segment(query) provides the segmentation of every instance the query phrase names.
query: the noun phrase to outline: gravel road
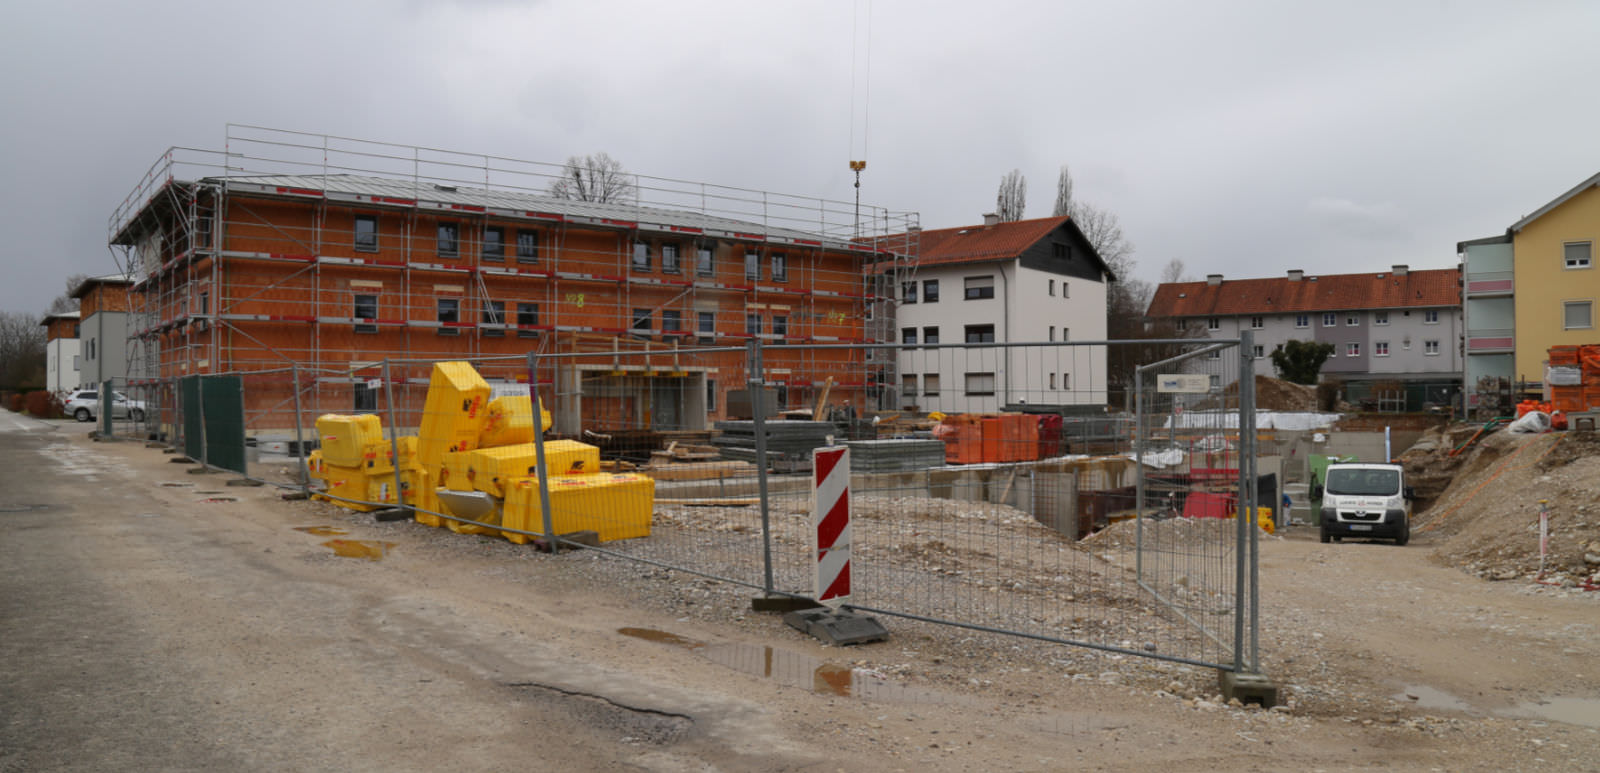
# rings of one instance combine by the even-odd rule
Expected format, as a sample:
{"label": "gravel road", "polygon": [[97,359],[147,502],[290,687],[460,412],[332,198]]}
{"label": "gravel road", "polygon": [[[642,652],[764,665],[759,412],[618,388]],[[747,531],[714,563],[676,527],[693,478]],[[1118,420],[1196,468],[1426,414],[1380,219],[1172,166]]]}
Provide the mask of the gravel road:
{"label": "gravel road", "polygon": [[[551,558],[505,542],[346,513],[321,503],[280,501],[270,488],[228,488],[225,475],[197,475],[138,443],[92,443],[79,426],[0,414],[0,766],[0,771],[99,770],[1062,770],[1141,770],[1178,765],[1195,770],[1600,770],[1599,596],[1511,582],[1487,582],[1427,560],[1427,536],[1406,548],[1354,542],[1321,546],[1310,533],[1263,540],[1263,666],[1286,685],[1290,710],[1232,708],[1213,702],[1214,673],[888,621],[894,636],[886,643],[851,649],[827,648],[748,608],[742,590],[579,552]],[[375,542],[379,560],[338,555]]]}

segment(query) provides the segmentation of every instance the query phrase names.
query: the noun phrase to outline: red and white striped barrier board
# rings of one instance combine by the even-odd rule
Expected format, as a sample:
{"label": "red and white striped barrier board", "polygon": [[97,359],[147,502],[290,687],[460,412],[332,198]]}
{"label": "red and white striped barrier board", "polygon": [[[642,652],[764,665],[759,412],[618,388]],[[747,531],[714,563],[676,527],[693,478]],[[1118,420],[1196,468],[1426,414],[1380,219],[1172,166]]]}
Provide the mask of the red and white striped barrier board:
{"label": "red and white striped barrier board", "polygon": [[813,493],[812,526],[815,539],[815,601],[827,606],[837,607],[847,601],[850,595],[851,518],[849,494],[850,464],[849,449],[845,447],[828,447],[813,450]]}

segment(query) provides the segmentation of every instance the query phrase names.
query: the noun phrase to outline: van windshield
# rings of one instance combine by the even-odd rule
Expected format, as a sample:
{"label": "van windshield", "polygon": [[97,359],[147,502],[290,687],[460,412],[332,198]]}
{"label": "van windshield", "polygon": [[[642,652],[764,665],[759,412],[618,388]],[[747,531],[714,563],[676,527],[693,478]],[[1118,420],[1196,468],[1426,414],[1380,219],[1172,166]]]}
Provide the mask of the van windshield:
{"label": "van windshield", "polygon": [[1335,468],[1329,470],[1326,485],[1326,493],[1338,495],[1389,496],[1399,494],[1399,470],[1387,469],[1349,469]]}

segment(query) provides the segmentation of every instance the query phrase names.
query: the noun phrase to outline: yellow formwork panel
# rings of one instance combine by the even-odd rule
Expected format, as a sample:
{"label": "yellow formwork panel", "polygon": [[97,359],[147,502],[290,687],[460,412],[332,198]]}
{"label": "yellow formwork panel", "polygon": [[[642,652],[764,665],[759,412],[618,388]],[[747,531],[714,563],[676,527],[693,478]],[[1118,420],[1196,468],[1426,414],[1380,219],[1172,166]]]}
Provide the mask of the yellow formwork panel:
{"label": "yellow formwork panel", "polygon": [[[515,445],[482,448],[466,453],[469,478],[476,489],[500,497],[505,497],[505,485],[513,479],[536,475],[537,449],[533,443],[523,443]],[[599,470],[599,448],[572,440],[545,441],[544,446],[548,476],[592,473]]]}
{"label": "yellow formwork panel", "polygon": [[344,467],[354,467],[362,464],[367,448],[383,441],[381,421],[378,416],[370,414],[360,415],[324,414],[316,419],[316,428],[323,457],[328,464]]}
{"label": "yellow formwork panel", "polygon": [[321,451],[321,449],[311,451],[307,456],[306,461],[307,469],[310,477],[315,480],[324,480],[325,461]]}
{"label": "yellow formwork panel", "polygon": [[456,361],[436,363],[433,368],[418,435],[418,461],[424,469],[437,470],[446,453],[470,450],[477,447],[478,439],[487,418],[486,406],[491,388],[469,363]]}
{"label": "yellow formwork panel", "polygon": [[[487,409],[488,415],[480,435],[479,448],[511,445],[531,442],[535,437],[532,416],[532,397],[507,395],[490,401]],[[544,430],[548,430],[552,424],[551,414],[547,411],[541,411],[541,422]]]}
{"label": "yellow formwork panel", "polygon": [[[549,478],[552,528],[557,535],[586,530],[597,531],[601,542],[649,536],[654,502],[654,480],[646,476],[628,473],[558,476]],[[507,528],[542,533],[544,529],[537,478],[526,477],[514,480],[508,485],[501,522]],[[507,532],[502,535],[519,544],[525,544],[529,538],[524,535]]]}

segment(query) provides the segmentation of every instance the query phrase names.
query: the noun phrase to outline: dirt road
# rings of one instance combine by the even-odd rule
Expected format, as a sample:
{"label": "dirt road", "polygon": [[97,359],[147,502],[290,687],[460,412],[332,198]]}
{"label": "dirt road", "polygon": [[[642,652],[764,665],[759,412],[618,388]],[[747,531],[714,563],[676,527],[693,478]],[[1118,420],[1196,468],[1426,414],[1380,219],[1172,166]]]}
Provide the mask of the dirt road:
{"label": "dirt road", "polygon": [[[1186,769],[1600,770],[1600,725],[1577,702],[1567,723],[1536,715],[1538,700],[1600,698],[1596,643],[1600,600],[1485,582],[1429,562],[1425,540],[1403,549],[1373,544],[1322,545],[1298,536],[1263,543],[1264,666],[1289,687],[1292,711],[1233,709],[1210,702],[1214,673],[1106,656],[1092,669],[1063,667],[1046,655],[1028,670],[988,668],[959,635],[898,634],[887,643],[849,650],[824,647],[736,602],[742,594],[655,570],[625,569],[589,553],[543,556],[505,542],[343,513],[320,503],[280,501],[273,490],[225,487],[223,475],[195,475],[140,443],[91,443],[77,424],[37,422],[0,413],[0,770],[739,770],[1140,770],[1181,765]],[[355,542],[388,543],[379,560],[338,556]],[[347,534],[297,531],[324,526]]]}

